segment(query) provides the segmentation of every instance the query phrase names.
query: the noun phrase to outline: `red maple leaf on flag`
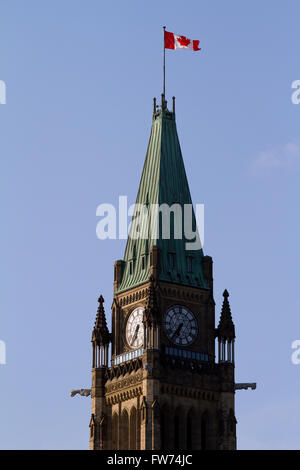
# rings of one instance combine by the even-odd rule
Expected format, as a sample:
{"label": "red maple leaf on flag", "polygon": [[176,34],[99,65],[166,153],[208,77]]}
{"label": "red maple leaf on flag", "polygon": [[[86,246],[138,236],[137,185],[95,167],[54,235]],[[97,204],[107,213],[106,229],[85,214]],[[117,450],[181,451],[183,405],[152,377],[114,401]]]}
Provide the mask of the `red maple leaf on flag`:
{"label": "red maple leaf on flag", "polygon": [[177,38],[177,39],[181,46],[185,46],[186,47],[191,43],[190,39],[189,39],[184,36],[181,36]]}

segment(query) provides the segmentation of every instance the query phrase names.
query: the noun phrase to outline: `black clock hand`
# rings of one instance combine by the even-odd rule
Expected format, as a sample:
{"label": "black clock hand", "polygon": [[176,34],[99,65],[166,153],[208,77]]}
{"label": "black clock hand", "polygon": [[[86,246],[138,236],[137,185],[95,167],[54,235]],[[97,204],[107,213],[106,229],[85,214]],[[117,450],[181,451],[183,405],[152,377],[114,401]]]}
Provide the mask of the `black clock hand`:
{"label": "black clock hand", "polygon": [[174,337],[179,335],[183,325],[183,323],[180,323],[176,330],[172,336],[171,339],[175,338]]}
{"label": "black clock hand", "polygon": [[131,346],[132,346],[136,339],[138,334],[138,331],[140,326],[139,323],[136,327],[135,331],[134,336],[131,342]]}

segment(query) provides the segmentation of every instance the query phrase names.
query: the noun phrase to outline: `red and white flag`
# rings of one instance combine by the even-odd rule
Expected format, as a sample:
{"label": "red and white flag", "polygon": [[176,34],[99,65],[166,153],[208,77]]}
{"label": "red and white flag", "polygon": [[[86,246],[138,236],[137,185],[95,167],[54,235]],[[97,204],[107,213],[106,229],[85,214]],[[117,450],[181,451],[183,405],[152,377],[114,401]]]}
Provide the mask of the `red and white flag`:
{"label": "red and white flag", "polygon": [[202,50],[199,47],[200,40],[191,40],[187,38],[184,36],[177,35],[173,33],[165,31],[164,38],[164,43],[165,49],[187,49],[197,51]]}

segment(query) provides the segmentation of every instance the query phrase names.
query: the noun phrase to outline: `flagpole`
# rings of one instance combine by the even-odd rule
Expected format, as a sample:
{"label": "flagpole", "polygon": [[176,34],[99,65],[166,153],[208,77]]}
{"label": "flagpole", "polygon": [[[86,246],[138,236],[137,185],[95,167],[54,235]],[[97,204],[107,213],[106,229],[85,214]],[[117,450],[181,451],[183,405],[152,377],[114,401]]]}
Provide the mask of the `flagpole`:
{"label": "flagpole", "polygon": [[165,32],[166,26],[163,26],[163,94],[165,98]]}

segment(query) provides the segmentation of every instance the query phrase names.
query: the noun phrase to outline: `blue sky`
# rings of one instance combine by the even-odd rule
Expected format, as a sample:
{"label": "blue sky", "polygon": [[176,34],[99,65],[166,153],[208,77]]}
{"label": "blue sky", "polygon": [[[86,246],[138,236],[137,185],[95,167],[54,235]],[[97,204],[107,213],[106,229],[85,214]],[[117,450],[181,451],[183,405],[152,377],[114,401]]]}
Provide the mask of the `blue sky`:
{"label": "blue sky", "polygon": [[174,0],[143,2],[134,0],[107,2],[9,0],[0,2],[0,77],[7,85],[7,104],[0,105],[1,205],[1,294],[0,339],[6,343],[8,364],[0,366],[0,448],[8,449],[87,449],[89,435],[90,399],[68,396],[71,388],[89,387],[91,363],[90,338],[100,292],[104,297],[108,318],[112,299],[113,261],[123,256],[125,241],[101,241],[96,238],[96,207],[103,202],[116,204],[120,195],[127,195],[130,202],[134,203],[151,127],[152,98],[162,92],[162,27],[201,41],[201,53],[166,51],[166,99],[176,96],[177,126],[193,201],[205,204],[205,253],[214,257],[216,315],[220,312],[224,287],[228,289],[237,336],[236,353],[236,381],[257,381],[257,390],[236,392],[239,449],[299,449],[300,402],[299,397],[300,367],[291,363],[291,342],[300,338],[299,245],[300,106],[291,103],[291,83],[300,78],[299,59],[299,2],[244,1],[191,1],[187,4]]}

